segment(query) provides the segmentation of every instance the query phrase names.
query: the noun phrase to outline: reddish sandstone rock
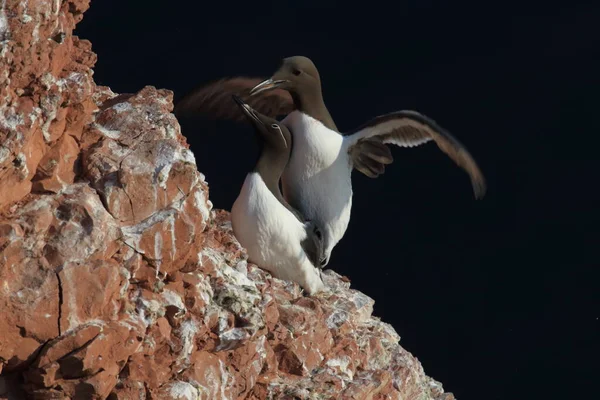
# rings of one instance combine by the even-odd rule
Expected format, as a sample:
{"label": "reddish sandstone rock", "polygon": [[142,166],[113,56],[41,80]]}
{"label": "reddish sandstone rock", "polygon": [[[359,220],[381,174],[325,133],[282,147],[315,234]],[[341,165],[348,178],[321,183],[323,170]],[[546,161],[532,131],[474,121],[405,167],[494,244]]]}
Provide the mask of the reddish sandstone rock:
{"label": "reddish sandstone rock", "polygon": [[90,43],[71,34],[90,2],[84,0],[7,0],[0,5],[0,246],[0,399],[321,399],[361,399],[452,400],[439,383],[426,376],[419,362],[398,344],[399,338],[392,327],[372,316],[373,300],[350,287],[348,280],[328,270],[323,277],[332,291],[305,298],[296,284],[276,279],[247,261],[247,256],[233,235],[228,212],[211,210],[207,185],[172,113],[172,92],[147,86],[136,93],[116,95],[108,88],[94,85],[91,68],[96,60]]}
{"label": "reddish sandstone rock", "polygon": [[[0,13],[3,20],[0,36],[0,179],[5,189],[10,186],[11,190],[0,190],[0,208],[23,198],[32,191],[32,179],[38,183],[34,189],[57,191],[66,184],[72,183],[74,163],[72,156],[77,155],[72,142],[66,135],[76,139],[81,136],[83,126],[90,121],[95,104],[91,97],[95,87],[90,69],[96,59],[89,42],[80,40],[72,34],[75,23],[79,21],[90,2],[85,0],[54,1],[38,0],[23,1],[6,0]],[[53,153],[45,158],[47,152]]]}

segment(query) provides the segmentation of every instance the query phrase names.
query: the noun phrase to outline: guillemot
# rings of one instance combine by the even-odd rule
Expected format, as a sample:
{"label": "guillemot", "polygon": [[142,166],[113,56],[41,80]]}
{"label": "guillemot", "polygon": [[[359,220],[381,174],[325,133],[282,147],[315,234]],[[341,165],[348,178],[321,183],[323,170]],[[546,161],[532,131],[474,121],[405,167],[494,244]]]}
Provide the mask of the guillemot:
{"label": "guillemot", "polygon": [[239,77],[221,80],[193,91],[185,97],[178,107],[179,113],[196,112],[209,112],[218,117],[237,119],[241,117],[221,100],[227,93],[238,93],[259,112],[272,116],[287,115],[280,123],[289,128],[293,136],[294,146],[290,160],[281,178],[284,198],[307,218],[316,222],[323,231],[326,261],[321,266],[327,265],[332,249],[344,235],[349,222],[352,202],[351,174],[353,167],[372,179],[385,172],[385,165],[394,162],[387,144],[392,144],[402,147],[414,147],[432,141],[456,163],[469,174],[476,200],[484,197],[486,190],[486,183],[482,172],[464,145],[433,120],[415,111],[407,110],[398,111],[375,117],[358,128],[346,133],[340,133],[324,103],[319,72],[313,62],[308,57],[296,56],[284,59],[280,67],[271,78],[260,81],[256,78]]}
{"label": "guillemot", "polygon": [[247,174],[239,195],[233,205],[231,212],[232,227],[235,235],[242,246],[247,249],[250,261],[270,272],[277,278],[296,282],[310,295],[323,290],[324,285],[320,276],[320,261],[323,253],[322,232],[314,222],[305,220],[302,215],[285,201],[279,189],[279,180],[289,159],[292,147],[292,137],[288,129],[273,119],[258,113],[238,97],[232,96],[253,126],[261,149],[258,160],[253,170]]}

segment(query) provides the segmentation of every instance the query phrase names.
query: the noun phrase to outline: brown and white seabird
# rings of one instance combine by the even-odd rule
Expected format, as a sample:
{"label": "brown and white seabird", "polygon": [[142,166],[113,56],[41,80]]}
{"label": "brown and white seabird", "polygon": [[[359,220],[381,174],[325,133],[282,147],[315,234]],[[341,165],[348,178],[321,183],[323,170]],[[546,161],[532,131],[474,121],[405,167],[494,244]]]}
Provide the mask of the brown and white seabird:
{"label": "brown and white seabird", "polygon": [[320,276],[320,261],[323,251],[322,234],[314,222],[307,221],[283,199],[279,187],[279,181],[290,156],[292,145],[292,136],[287,128],[273,119],[258,113],[234,95],[234,99],[253,126],[261,149],[259,158],[253,170],[247,174],[239,195],[233,205],[231,213],[232,226],[235,236],[243,247],[247,249],[250,261],[272,273],[275,277],[296,282],[309,294],[314,294],[324,289],[324,285]]}
{"label": "brown and white seabird", "polygon": [[346,133],[339,132],[323,100],[320,76],[313,62],[308,57],[296,56],[284,59],[280,67],[271,78],[264,80],[253,78],[239,77],[221,80],[192,91],[178,103],[175,111],[178,116],[194,112],[208,113],[218,118],[240,119],[242,115],[233,110],[224,99],[232,93],[238,94],[258,111],[272,117],[287,115],[281,122],[293,133],[294,146],[290,160],[282,176],[283,195],[287,201],[307,218],[317,223],[323,231],[326,260],[322,265],[327,264],[333,248],[344,235],[349,221],[352,201],[351,170],[355,168],[367,176],[374,178],[385,172],[385,165],[393,162],[387,143],[403,147],[414,147],[432,141],[445,153],[469,174],[476,200],[484,197],[486,190],[485,179],[479,167],[464,145],[431,119],[415,111],[403,110],[375,117],[358,128]]}

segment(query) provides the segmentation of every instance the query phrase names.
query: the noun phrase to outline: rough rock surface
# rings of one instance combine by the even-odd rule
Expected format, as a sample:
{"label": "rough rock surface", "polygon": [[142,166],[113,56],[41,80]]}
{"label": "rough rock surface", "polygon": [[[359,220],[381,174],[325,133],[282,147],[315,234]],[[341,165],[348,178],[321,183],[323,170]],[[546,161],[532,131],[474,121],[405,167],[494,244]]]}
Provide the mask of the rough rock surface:
{"label": "rough rock surface", "polygon": [[72,35],[73,28],[90,4],[88,0],[0,0],[0,311],[0,399],[282,399],[453,399],[437,382],[426,376],[419,362],[399,345],[399,337],[391,326],[372,316],[373,299],[348,287],[350,282],[329,270],[324,276],[333,293],[304,298],[297,285],[276,279],[246,261],[246,254],[232,234],[228,212],[212,210],[204,175],[199,173],[172,111],[172,92],[146,87],[132,95],[117,95],[93,82],[91,69],[96,59],[89,42]]}

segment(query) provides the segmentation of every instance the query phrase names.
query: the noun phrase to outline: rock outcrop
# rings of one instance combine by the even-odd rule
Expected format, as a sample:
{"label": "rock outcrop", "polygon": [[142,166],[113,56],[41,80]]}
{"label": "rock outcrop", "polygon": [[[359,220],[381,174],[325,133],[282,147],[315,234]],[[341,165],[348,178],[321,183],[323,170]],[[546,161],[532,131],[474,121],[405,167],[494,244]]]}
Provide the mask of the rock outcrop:
{"label": "rock outcrop", "polygon": [[147,86],[134,94],[116,95],[108,88],[94,85],[91,68],[96,59],[89,42],[73,35],[73,28],[90,4],[88,0],[0,0],[0,399],[302,399],[453,399],[438,383],[425,375],[419,362],[399,345],[399,337],[391,326],[372,316],[373,299],[350,288],[348,280],[329,270],[325,274],[326,283],[335,289],[333,294],[303,297],[297,285],[277,279],[246,261],[246,254],[232,234],[228,212],[212,210],[205,177],[196,170],[195,160],[172,112],[172,92]]}

